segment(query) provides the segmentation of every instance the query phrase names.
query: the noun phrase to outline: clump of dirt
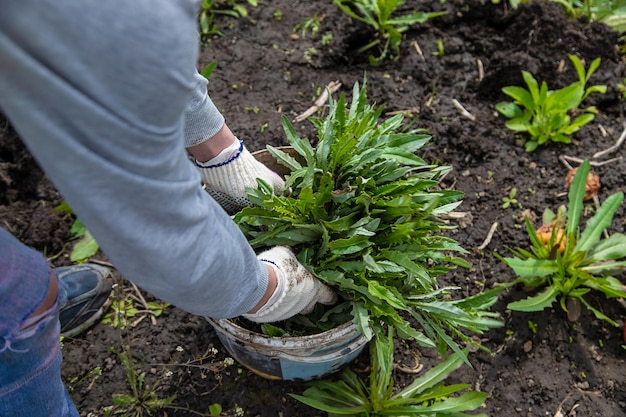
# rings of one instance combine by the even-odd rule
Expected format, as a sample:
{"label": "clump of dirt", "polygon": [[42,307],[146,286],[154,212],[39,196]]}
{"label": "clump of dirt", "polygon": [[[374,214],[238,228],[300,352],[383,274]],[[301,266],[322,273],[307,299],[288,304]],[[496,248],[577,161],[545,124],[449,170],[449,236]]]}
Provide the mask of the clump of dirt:
{"label": "clump of dirt", "polygon": [[[325,2],[278,0],[249,9],[250,17],[230,20],[223,37],[216,37],[201,51],[200,68],[215,60],[219,66],[210,78],[209,91],[233,130],[253,150],[287,144],[280,122],[281,114],[291,119],[306,110],[324,87],[332,81],[340,81],[349,98],[352,84],[367,77],[369,101],[384,105],[386,113],[403,112],[415,116],[417,125],[429,130],[434,139],[422,155],[425,159],[454,167],[442,184],[465,192],[462,221],[450,220],[459,227],[449,233],[469,252],[467,259],[474,265],[471,271],[457,270],[443,278],[442,284],[457,285],[464,297],[515,277],[492,253],[507,254],[508,247],[529,247],[522,225],[525,214],[540,219],[544,209],[566,204],[565,176],[568,170],[558,159],[562,154],[585,159],[614,144],[624,128],[624,102],[615,86],[626,78],[626,60],[616,49],[618,34],[603,25],[568,19],[556,3],[532,2],[513,10],[502,4],[472,0],[419,5],[423,11],[448,10],[447,15],[427,22],[405,33],[399,59],[373,67],[353,50],[372,37],[364,26],[354,23]],[[115,393],[129,393],[125,370],[113,348],[129,344],[135,365],[146,373],[146,383],[162,398],[175,394],[175,406],[155,415],[207,415],[209,404],[221,404],[226,415],[235,415],[238,406],[246,416],[318,416],[322,414],[288,397],[288,392],[302,393],[306,384],[266,380],[230,363],[213,330],[204,319],[170,307],[152,324],[149,317],[122,331],[100,323],[81,338],[64,341],[63,375],[82,416],[103,414]],[[522,288],[512,288],[494,306],[506,325],[481,336],[490,351],[471,354],[472,367],[456,373],[450,382],[463,382],[490,393],[483,411],[492,416],[626,416],[626,404],[622,329],[611,327],[584,310],[578,322],[571,324],[559,306],[536,313],[509,312],[505,305],[528,295]],[[578,79],[567,55],[576,54],[588,64],[599,56],[603,61],[590,83],[608,85],[607,94],[592,94],[584,104],[598,107],[597,118],[574,135],[572,145],[547,145],[528,155],[519,138],[504,127],[505,120],[494,111],[496,102],[508,99],[500,90],[507,85],[523,85],[521,70],[526,70],[555,90]],[[0,217],[4,226],[24,242],[48,253],[63,253],[54,263],[67,264],[69,219],[52,208],[63,201],[6,124],[0,125]],[[411,382],[416,375],[402,371],[420,361],[428,367],[436,361],[433,352],[419,349],[413,341],[397,341],[394,379],[399,388]],[[622,159],[593,168],[601,176],[600,200],[624,188],[626,167]],[[332,32],[331,44],[323,46],[319,37],[292,35],[294,26],[317,13],[321,18],[320,33]],[[617,300],[604,301],[604,295],[594,295],[590,301],[611,318],[623,319],[626,312]],[[625,209],[620,207],[610,231],[624,233]],[[307,121],[295,124],[299,133],[313,138],[313,127]],[[367,355],[350,365],[366,378]],[[503,209],[503,199],[515,187],[517,202]],[[485,243],[489,230],[497,223],[494,235]],[[445,53],[439,54],[438,41],[442,41]],[[462,115],[459,104],[473,117]],[[89,373],[99,367],[101,375]],[[120,288],[129,286],[120,279]]]}

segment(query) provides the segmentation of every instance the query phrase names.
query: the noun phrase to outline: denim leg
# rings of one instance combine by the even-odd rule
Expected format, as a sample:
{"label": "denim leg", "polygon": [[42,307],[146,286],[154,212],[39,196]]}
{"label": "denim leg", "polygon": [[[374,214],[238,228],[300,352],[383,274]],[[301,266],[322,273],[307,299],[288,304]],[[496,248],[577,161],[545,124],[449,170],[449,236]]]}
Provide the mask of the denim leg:
{"label": "denim leg", "polygon": [[27,323],[27,319],[45,298],[50,278],[48,263],[41,254],[24,245],[3,229],[0,230],[0,314],[3,318],[0,322],[0,416],[5,417],[60,417],[79,416],[62,382],[60,374],[61,354],[59,339],[60,325],[58,319],[58,305],[63,304],[66,291],[60,288],[56,303],[33,323]]}

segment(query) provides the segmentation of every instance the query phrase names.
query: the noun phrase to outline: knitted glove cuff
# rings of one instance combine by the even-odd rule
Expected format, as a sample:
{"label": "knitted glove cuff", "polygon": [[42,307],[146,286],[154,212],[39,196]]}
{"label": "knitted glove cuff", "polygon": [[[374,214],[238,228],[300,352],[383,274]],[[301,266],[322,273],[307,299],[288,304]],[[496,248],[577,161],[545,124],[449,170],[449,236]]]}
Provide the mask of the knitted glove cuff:
{"label": "knitted glove cuff", "polygon": [[282,192],[285,182],[275,173],[254,158],[241,141],[238,151],[225,161],[215,164],[208,164],[195,161],[207,190],[227,212],[235,212],[244,207],[251,205],[247,197],[246,188],[258,188],[257,177],[269,183],[277,194]]}
{"label": "knitted glove cuff", "polygon": [[287,247],[276,247],[259,255],[259,260],[273,265],[277,271],[277,279],[284,280],[278,287],[282,286],[282,291],[276,298],[274,293],[271,298],[275,298],[274,302],[263,307],[256,313],[243,315],[248,319],[259,323],[280,321],[285,320],[300,313],[307,314],[311,312],[317,302],[332,304],[336,301],[336,295],[326,286],[319,281],[298,262],[294,254]]}

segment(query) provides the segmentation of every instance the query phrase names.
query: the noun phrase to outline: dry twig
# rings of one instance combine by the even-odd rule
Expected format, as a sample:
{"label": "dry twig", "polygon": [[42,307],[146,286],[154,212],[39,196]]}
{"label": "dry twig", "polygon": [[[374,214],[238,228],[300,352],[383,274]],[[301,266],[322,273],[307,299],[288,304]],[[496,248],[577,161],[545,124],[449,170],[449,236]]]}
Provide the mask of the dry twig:
{"label": "dry twig", "polygon": [[478,76],[478,80],[479,82],[483,80],[484,76],[484,69],[482,61],[479,59],[477,59]]}
{"label": "dry twig", "polygon": [[417,41],[416,41],[411,42],[411,43],[416,51],[423,61],[425,61],[425,58]]}
{"label": "dry twig", "polygon": [[593,156],[593,158],[599,158],[609,154],[619,149],[623,143],[626,138],[626,122],[625,124],[625,128],[624,130],[617,141],[616,144],[602,151],[597,152]]}
{"label": "dry twig", "polygon": [[478,250],[482,250],[486,248],[491,241],[494,234],[497,229],[498,226],[498,222],[494,222],[490,228],[488,233],[485,239],[481,245],[476,248]]}
{"label": "dry twig", "polygon": [[316,113],[321,107],[325,105],[329,97],[329,94],[333,94],[335,92],[341,87],[341,83],[338,81],[331,81],[326,87],[315,102],[314,105],[301,114],[297,116],[294,120],[294,122],[300,122],[305,120],[309,117]]}
{"label": "dry twig", "polygon": [[462,106],[456,99],[452,99],[452,103],[454,107],[458,109],[463,116],[473,121],[476,121],[476,117],[473,115]]}

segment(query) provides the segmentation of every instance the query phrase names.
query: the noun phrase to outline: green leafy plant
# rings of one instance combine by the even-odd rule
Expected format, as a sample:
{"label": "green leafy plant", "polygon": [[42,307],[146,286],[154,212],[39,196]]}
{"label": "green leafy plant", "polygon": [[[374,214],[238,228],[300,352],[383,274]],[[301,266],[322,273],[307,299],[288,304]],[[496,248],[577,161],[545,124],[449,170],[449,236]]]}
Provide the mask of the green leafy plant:
{"label": "green leafy plant", "polygon": [[[300,260],[319,278],[337,289],[351,308],[353,321],[368,339],[385,323],[394,327],[402,337],[413,337],[423,345],[445,351],[448,346],[460,353],[453,336],[469,343],[474,342],[463,330],[478,332],[501,325],[487,309],[497,300],[490,292],[455,301],[451,296],[456,287],[440,286],[435,278],[458,266],[470,267],[469,263],[453,254],[466,252],[456,241],[442,235],[443,230],[451,228],[438,217],[450,212],[460,204],[461,192],[438,187],[438,180],[450,167],[430,165],[414,154],[431,139],[420,129],[400,132],[404,117],[401,113],[383,122],[378,122],[383,110],[367,104],[366,89],[355,82],[350,108],[343,93],[337,101],[330,99],[330,114],[324,119],[311,118],[319,138],[315,149],[307,139],[301,138],[287,118],[283,118],[283,126],[295,156],[268,145],[269,152],[291,172],[286,177],[285,195],[274,195],[271,188],[260,180],[258,190],[248,189],[249,197],[256,207],[247,207],[233,217],[255,248],[285,245],[292,247]],[[406,314],[419,323],[421,331],[411,326]]]}
{"label": "green leafy plant", "polygon": [[[70,229],[70,231],[77,240],[70,254],[71,261],[75,263],[82,263],[86,261],[97,253],[100,247],[91,234],[86,228],[80,219],[74,216],[74,221]],[[67,213],[73,216],[74,215],[73,211],[67,202],[63,201],[59,206],[55,207],[55,211]]]}
{"label": "green leafy plant", "polygon": [[387,58],[395,59],[399,57],[402,34],[414,25],[423,23],[430,19],[446,14],[446,12],[416,12],[399,16],[392,16],[400,7],[405,4],[405,0],[333,0],[333,3],[339,7],[341,11],[351,18],[364,23],[372,28],[376,33],[376,39],[358,49],[358,54],[379,46],[380,54],[376,57],[370,56],[370,64],[379,64]]}
{"label": "green leafy plant", "polygon": [[[390,329],[388,336],[378,337],[370,347],[371,369],[368,385],[363,381],[349,368],[345,370],[337,381],[313,381],[303,395],[289,394],[294,398],[309,406],[328,413],[333,416],[342,415],[364,417],[389,416],[470,416],[464,412],[476,410],[484,403],[488,393],[471,391],[465,392],[457,396],[453,395],[470,387],[469,384],[445,385],[443,381],[464,363],[461,355],[452,355],[404,388],[394,393],[393,378],[393,333]],[[473,416],[487,416],[482,413]]]}
{"label": "green leafy plant", "polygon": [[[496,110],[510,120],[506,122],[506,127],[516,132],[525,132],[529,134],[530,138],[525,145],[526,152],[531,152],[548,141],[566,143],[571,143],[570,136],[595,118],[596,109],[592,106],[582,109],[578,109],[583,100],[591,93],[606,93],[607,86],[597,85],[586,87],[588,80],[600,65],[600,58],[595,59],[586,71],[580,59],[574,55],[569,56],[578,74],[579,80],[573,84],[557,90],[549,90],[545,80],[540,86],[531,73],[522,70],[522,76],[529,89],[516,86],[509,86],[502,89],[504,93],[515,100],[511,102],[501,102],[496,105]],[[573,121],[570,113],[580,113]]]}
{"label": "green leafy plant", "polygon": [[301,22],[296,25],[293,30],[293,33],[300,32],[300,36],[304,39],[307,33],[311,33],[311,37],[315,38],[319,32],[321,27],[321,19],[317,13],[313,17],[309,18],[303,18]]}
{"label": "green leafy plant", "polygon": [[579,19],[584,16],[590,21],[595,21],[600,22],[612,27],[615,30],[621,33],[626,31],[626,5],[623,0],[549,0],[561,5],[567,14],[572,18]]}
{"label": "green leafy plant", "polygon": [[203,0],[198,17],[198,26],[201,40],[205,43],[209,41],[211,36],[215,35],[219,36],[223,35],[219,28],[217,21],[217,16],[228,16],[236,18],[247,17],[248,11],[246,4],[255,7],[258,5],[258,0]]}
{"label": "green leafy plant", "polygon": [[147,317],[149,317],[153,325],[156,325],[156,320],[170,304],[152,301],[146,301],[140,292],[138,288],[133,285],[134,294],[130,292],[118,291],[115,298],[111,303],[110,311],[104,316],[101,322],[104,324],[108,324],[115,328],[124,329],[128,327],[134,327]]}
{"label": "green leafy plant", "polygon": [[513,205],[519,204],[516,198],[517,190],[516,188],[511,188],[511,189],[508,195],[502,198],[503,203],[501,207],[504,209],[506,209]]}
{"label": "green leafy plant", "polygon": [[607,238],[603,238],[603,233],[611,224],[614,215],[621,204],[624,196],[622,192],[615,193],[607,198],[588,221],[584,231],[579,230],[580,217],[582,213],[586,179],[590,169],[589,161],[585,161],[577,170],[568,195],[568,208],[544,219],[550,226],[547,241],[541,237],[526,217],[526,227],[532,246],[530,251],[522,249],[511,250],[517,256],[506,258],[496,255],[515,271],[518,278],[505,286],[521,284],[542,289],[539,293],[524,299],[510,303],[507,308],[516,311],[540,311],[551,306],[558,297],[561,306],[571,320],[577,320],[582,304],[593,312],[596,317],[616,326],[616,322],[589,304],[584,297],[592,290],[601,291],[607,298],[626,297],[626,287],[613,276],[626,270],[626,235],[617,232]]}
{"label": "green leafy plant", "polygon": [[113,394],[112,399],[114,406],[107,414],[109,416],[112,410],[113,415],[118,415],[130,417],[138,417],[146,415],[150,416],[155,415],[155,412],[166,408],[171,405],[175,398],[175,395],[160,399],[157,393],[159,386],[151,386],[145,383],[146,373],[138,371],[133,362],[129,349],[125,349],[124,351],[117,353],[126,372],[126,380],[131,390],[131,394]]}

